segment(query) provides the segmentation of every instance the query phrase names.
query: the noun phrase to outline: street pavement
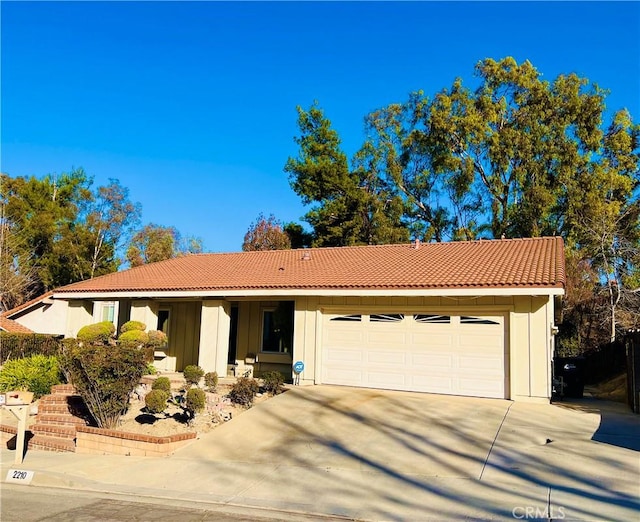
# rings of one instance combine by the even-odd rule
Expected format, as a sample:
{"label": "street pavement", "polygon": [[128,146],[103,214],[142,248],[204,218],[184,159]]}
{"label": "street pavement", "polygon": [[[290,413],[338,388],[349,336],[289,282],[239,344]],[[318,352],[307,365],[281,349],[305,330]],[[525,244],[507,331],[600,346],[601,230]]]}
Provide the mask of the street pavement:
{"label": "street pavement", "polygon": [[[5,483],[0,492],[1,518],[2,522],[67,522],[71,521],[94,522],[156,522],[160,520],[184,522],[285,522],[289,520],[290,514],[276,511],[244,507],[197,503],[194,508],[194,503],[169,499],[161,499],[120,495],[105,493],[45,487],[31,488]],[[342,519],[324,517],[300,516],[300,522],[342,522]]]}
{"label": "street pavement", "polygon": [[[20,469],[35,472],[29,488],[46,487],[127,495],[166,502],[188,502],[190,506],[247,507],[277,512],[285,520],[300,520],[306,514],[362,520],[584,520],[640,520],[640,416],[632,414],[624,405],[587,398],[555,404],[535,404],[496,400],[327,386],[295,387],[202,436],[173,455],[161,458],[28,452]],[[13,451],[2,448],[2,481],[14,466]]]}

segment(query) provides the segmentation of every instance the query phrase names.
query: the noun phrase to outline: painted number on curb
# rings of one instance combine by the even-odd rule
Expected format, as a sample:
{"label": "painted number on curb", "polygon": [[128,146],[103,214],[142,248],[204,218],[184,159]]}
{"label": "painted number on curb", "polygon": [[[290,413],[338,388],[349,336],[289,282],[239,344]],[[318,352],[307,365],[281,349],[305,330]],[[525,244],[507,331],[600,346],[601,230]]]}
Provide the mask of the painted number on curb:
{"label": "painted number on curb", "polygon": [[10,482],[28,485],[32,480],[34,475],[34,471],[29,471],[9,469],[7,475],[5,482]]}

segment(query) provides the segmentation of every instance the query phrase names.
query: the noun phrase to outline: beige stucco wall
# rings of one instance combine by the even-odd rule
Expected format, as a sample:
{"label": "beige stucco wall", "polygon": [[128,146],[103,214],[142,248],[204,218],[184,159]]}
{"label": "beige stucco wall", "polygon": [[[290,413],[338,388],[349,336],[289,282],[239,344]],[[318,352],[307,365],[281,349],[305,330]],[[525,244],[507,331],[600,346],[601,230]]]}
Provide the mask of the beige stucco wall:
{"label": "beige stucco wall", "polygon": [[80,328],[93,322],[93,304],[91,301],[77,300],[73,300],[68,302],[68,309],[67,316],[65,337],[70,337],[75,338]]}
{"label": "beige stucco wall", "polygon": [[551,392],[550,372],[552,352],[553,298],[548,296],[485,296],[473,298],[430,297],[306,297],[296,299],[293,361],[302,360],[306,367],[301,377],[301,384],[320,384],[320,348],[322,344],[322,310],[335,310],[356,311],[368,308],[383,307],[385,311],[445,311],[452,313],[464,311],[482,314],[499,313],[505,315],[505,364],[507,397],[516,400],[548,400]]}
{"label": "beige stucco wall", "polygon": [[50,304],[42,303],[32,308],[21,315],[12,318],[13,320],[37,333],[41,333],[57,335],[65,335],[67,324],[67,312],[68,302],[60,300],[55,300]]}
{"label": "beige stucco wall", "polygon": [[158,302],[149,300],[136,300],[131,302],[131,304],[129,316],[131,321],[138,321],[144,323],[149,331],[157,328],[157,317],[159,306]]}

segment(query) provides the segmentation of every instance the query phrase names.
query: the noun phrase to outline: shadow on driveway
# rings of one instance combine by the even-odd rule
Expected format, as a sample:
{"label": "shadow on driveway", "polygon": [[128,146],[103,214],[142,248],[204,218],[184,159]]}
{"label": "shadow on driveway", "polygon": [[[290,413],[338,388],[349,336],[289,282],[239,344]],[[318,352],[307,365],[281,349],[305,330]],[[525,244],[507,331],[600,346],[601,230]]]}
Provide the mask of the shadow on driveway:
{"label": "shadow on driveway", "polygon": [[[603,405],[586,404],[530,405],[497,400],[319,386],[293,390],[271,400],[212,432],[201,462],[244,462],[259,466],[277,465],[278,488],[290,499],[308,498],[310,489],[323,496],[323,512],[366,519],[402,519],[404,515],[420,513],[428,505],[431,514],[443,519],[513,518],[513,509],[522,505],[551,509],[551,490],[574,517],[584,520],[600,519],[606,511],[611,519],[623,520],[640,509],[637,496],[621,481],[637,475],[637,462],[622,449],[591,446],[599,433],[620,445],[631,440],[639,425],[631,418],[627,424],[622,413],[610,417]],[[265,499],[270,492],[263,483],[266,478],[254,482],[243,494]],[[185,457],[203,446],[196,444],[177,453]],[[603,411],[601,428],[593,432],[599,420],[594,414]],[[234,472],[241,475],[244,469],[238,465]],[[624,426],[630,434],[616,431]]]}
{"label": "shadow on driveway", "polygon": [[634,414],[626,404],[589,397],[578,399],[571,399],[566,401],[555,403],[555,406],[581,412],[599,415],[600,419],[600,424],[590,440],[640,452],[640,414]]}

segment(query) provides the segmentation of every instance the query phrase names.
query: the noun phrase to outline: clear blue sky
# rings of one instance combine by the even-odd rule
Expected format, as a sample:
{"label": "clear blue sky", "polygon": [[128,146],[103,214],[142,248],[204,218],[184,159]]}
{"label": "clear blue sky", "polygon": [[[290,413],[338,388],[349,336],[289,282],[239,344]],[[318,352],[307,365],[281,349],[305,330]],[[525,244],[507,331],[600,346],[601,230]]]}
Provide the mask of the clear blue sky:
{"label": "clear blue sky", "polygon": [[142,203],[143,221],[176,226],[182,234],[202,237],[206,251],[237,251],[250,224],[261,211],[284,221],[300,221],[305,211],[282,169],[288,157],[296,155],[296,104],[308,108],[316,99],[342,138],[345,152],[352,155],[363,142],[363,116],[377,108],[406,99],[408,92],[422,88],[428,96],[451,84],[457,76],[472,86],[474,65],[484,57],[529,59],[549,81],[562,73],[577,72],[609,90],[608,110],[628,108],[636,121],[640,120],[640,5],[636,2],[531,2],[434,2],[386,3],[203,2],[185,3],[153,2],[1,2],[2,171],[12,176],[60,173],[81,166],[95,178],[95,187],[114,177],[130,190],[131,200]]}

